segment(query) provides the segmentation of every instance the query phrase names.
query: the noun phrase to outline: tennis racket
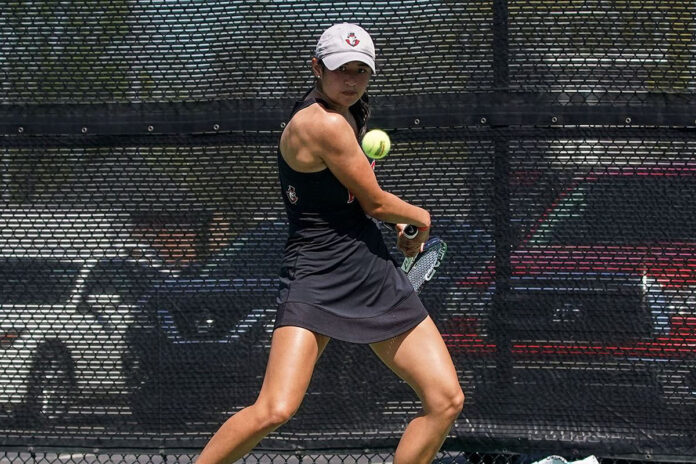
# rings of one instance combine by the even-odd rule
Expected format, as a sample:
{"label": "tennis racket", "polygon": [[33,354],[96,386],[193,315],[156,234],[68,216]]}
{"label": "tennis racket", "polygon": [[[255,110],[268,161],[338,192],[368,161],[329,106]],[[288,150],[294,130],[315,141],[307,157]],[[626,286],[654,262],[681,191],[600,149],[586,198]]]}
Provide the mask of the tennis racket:
{"label": "tennis racket", "polygon": [[416,292],[420,292],[424,284],[432,279],[443,260],[447,251],[447,244],[436,236],[428,240],[424,245],[423,251],[413,257],[406,257],[403,262],[401,268],[406,274],[413,287]]}
{"label": "tennis racket", "polygon": [[[406,257],[402,263],[401,268],[406,274],[414,289],[417,293],[421,290],[423,285],[432,279],[444,258],[447,251],[447,243],[436,237],[431,237],[424,245],[422,251],[413,257]],[[404,235],[410,239],[415,238],[418,233],[417,227],[410,225],[406,225],[403,231]],[[395,231],[395,224],[391,223],[384,224]]]}

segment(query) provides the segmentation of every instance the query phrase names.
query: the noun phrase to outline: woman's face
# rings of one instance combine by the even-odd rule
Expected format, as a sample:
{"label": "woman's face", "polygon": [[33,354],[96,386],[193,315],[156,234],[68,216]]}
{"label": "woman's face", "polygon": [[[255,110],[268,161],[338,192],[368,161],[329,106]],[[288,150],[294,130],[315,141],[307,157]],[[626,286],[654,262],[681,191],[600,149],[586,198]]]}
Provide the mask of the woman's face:
{"label": "woman's face", "polygon": [[332,71],[318,63],[315,58],[313,61],[313,69],[315,73],[319,78],[319,87],[326,97],[330,99],[336,105],[342,107],[349,107],[356,103],[366,91],[372,73],[371,69],[367,64],[357,61],[349,62]]}

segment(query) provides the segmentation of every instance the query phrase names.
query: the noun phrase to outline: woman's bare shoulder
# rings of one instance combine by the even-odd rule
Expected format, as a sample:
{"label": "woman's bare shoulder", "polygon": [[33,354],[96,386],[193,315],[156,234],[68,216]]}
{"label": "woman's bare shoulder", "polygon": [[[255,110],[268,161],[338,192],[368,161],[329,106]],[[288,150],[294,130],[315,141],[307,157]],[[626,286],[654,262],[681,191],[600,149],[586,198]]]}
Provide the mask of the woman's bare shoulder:
{"label": "woman's bare shoulder", "polygon": [[352,131],[349,124],[341,114],[325,108],[317,103],[297,112],[289,122],[283,132],[280,142],[280,150],[287,163],[296,170],[303,172],[320,170],[326,167],[324,157],[341,154],[351,143]]}
{"label": "woman's bare shoulder", "polygon": [[350,125],[341,114],[325,107],[319,103],[315,103],[297,112],[293,117],[287,127],[292,126],[292,130],[302,132],[313,138],[317,136],[328,137],[332,137],[339,133],[350,129]]}

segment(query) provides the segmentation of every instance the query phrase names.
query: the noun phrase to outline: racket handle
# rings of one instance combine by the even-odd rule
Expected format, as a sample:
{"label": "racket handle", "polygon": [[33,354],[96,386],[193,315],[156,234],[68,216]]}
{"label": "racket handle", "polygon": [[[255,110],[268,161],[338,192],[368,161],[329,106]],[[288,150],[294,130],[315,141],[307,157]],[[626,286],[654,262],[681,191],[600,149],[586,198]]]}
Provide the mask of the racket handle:
{"label": "racket handle", "polygon": [[[416,237],[418,233],[418,229],[416,226],[408,224],[404,229],[403,232],[405,236],[409,239],[412,239]],[[385,222],[384,224],[391,228],[395,230],[397,226],[393,223],[391,223]]]}
{"label": "racket handle", "polygon": [[416,226],[409,224],[408,226],[407,224],[403,231],[404,235],[409,239],[412,239],[416,237],[418,233],[418,230]]}

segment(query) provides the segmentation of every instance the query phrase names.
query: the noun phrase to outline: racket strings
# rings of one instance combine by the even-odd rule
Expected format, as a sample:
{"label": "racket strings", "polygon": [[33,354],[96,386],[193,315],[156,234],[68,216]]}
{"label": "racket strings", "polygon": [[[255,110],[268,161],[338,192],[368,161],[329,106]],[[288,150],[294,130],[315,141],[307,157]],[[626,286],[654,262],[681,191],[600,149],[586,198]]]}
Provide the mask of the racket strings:
{"label": "racket strings", "polygon": [[415,290],[418,291],[423,284],[432,278],[434,271],[439,265],[441,260],[442,248],[440,247],[434,247],[419,254],[412,264],[407,274],[408,277]]}

